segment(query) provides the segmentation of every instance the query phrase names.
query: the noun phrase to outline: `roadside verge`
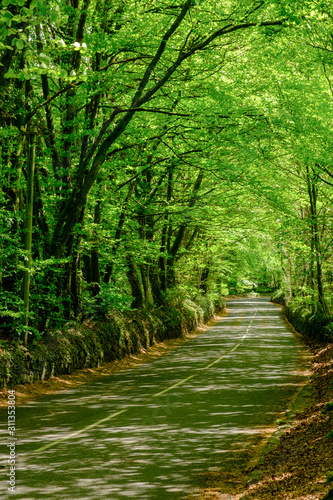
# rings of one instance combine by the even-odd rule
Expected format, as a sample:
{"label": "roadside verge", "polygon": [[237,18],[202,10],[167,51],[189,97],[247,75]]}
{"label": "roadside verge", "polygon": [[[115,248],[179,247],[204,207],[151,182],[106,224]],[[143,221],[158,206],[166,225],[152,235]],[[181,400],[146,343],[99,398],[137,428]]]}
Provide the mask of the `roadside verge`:
{"label": "roadside verge", "polygon": [[279,427],[268,440],[259,460],[250,475],[247,488],[241,497],[242,500],[266,500],[270,498],[277,500],[320,500],[330,489],[327,479],[333,468],[332,458],[333,448],[333,405],[332,401],[333,367],[333,344],[318,344],[310,343],[303,337],[313,353],[312,368],[312,374],[308,382],[299,392],[290,410],[286,412],[286,418],[279,422]]}

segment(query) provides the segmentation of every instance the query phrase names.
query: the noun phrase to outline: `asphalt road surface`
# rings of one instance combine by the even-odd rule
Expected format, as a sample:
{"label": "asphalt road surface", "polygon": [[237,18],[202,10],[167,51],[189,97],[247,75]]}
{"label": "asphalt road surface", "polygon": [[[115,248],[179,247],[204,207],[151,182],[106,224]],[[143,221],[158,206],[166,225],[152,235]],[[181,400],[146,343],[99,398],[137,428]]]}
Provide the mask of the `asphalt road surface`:
{"label": "asphalt road surface", "polygon": [[[102,499],[119,500],[132,498],[142,500],[182,499],[196,491],[198,476],[212,470],[235,468],[234,458],[241,456],[240,450],[254,443],[288,407],[288,403],[303,382],[307,350],[283,321],[279,308],[269,302],[267,298],[242,299],[228,301],[230,314],[214,326],[161,358],[83,386],[32,402],[16,408],[16,481],[15,492],[8,491],[8,468],[1,468],[0,494],[2,498],[23,499],[95,500]],[[9,443],[13,442],[8,434],[6,410],[0,413],[2,444],[1,464],[6,464],[10,451]]]}

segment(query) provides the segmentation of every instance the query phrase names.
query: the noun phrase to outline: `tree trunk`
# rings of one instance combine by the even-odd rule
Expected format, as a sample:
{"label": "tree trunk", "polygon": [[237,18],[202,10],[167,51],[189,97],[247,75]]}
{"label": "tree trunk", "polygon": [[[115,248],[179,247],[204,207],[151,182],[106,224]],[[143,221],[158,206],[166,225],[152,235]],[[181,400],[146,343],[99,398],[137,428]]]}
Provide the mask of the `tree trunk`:
{"label": "tree trunk", "polygon": [[35,173],[36,130],[35,128],[31,128],[28,132],[27,155],[27,193],[26,200],[25,245],[26,258],[25,269],[23,275],[23,290],[24,312],[24,326],[26,327],[23,333],[22,338],[25,347],[27,347],[28,341],[28,333],[27,329],[29,321],[30,284],[30,276],[32,261],[32,244],[33,222],[34,177]]}
{"label": "tree trunk", "polygon": [[[166,266],[166,284],[167,288],[172,288],[176,286],[176,279],[174,267],[177,253],[181,247],[187,228],[187,224],[183,223],[179,228],[176,236],[173,243],[172,247],[168,251],[169,255],[167,259]],[[193,188],[191,198],[189,204],[190,208],[194,207],[197,199],[197,193],[200,188],[204,175],[202,169],[199,172]]]}
{"label": "tree trunk", "polygon": [[164,253],[165,255],[166,249],[167,236],[168,222],[168,215],[164,215],[164,222],[162,230],[160,251],[159,264],[160,273],[159,271],[160,279],[160,285],[161,291],[166,291],[166,259]]}
{"label": "tree trunk", "polygon": [[128,269],[127,273],[126,273],[131,289],[133,300],[131,304],[131,309],[137,309],[143,306],[143,294],[141,285],[139,277],[139,271],[136,265],[131,256],[127,254],[126,258]]}
{"label": "tree trunk", "polygon": [[[99,255],[99,241],[97,232],[94,236],[94,242],[91,251],[91,276],[92,286],[91,288],[93,296],[97,296],[100,291],[100,278]],[[96,203],[94,213],[94,224],[98,225],[101,223],[102,213],[102,203],[100,199]]]}
{"label": "tree trunk", "polygon": [[71,304],[72,312],[75,318],[79,317],[82,310],[81,297],[81,283],[79,274],[80,266],[80,254],[77,249],[73,254],[71,268],[71,277],[70,281],[71,295]]}
{"label": "tree trunk", "polygon": [[126,219],[126,215],[125,212],[127,208],[128,204],[133,192],[135,186],[135,182],[131,182],[122,208],[122,212],[120,213],[119,218],[118,224],[115,235],[115,242],[111,250],[108,265],[107,265],[103,279],[104,283],[108,284],[112,277],[114,261],[117,252],[120,244],[120,239],[122,234],[122,230]]}
{"label": "tree trunk", "polygon": [[311,248],[314,249],[314,259],[316,263],[316,281],[318,296],[318,303],[320,308],[320,312],[327,317],[329,316],[329,311],[326,302],[324,294],[322,273],[321,256],[321,249],[319,233],[317,211],[317,188],[315,183],[315,179],[313,178],[316,174],[312,171],[312,176],[307,166],[307,177],[308,191],[310,203],[311,215],[311,219],[310,221],[311,225],[312,239]]}
{"label": "tree trunk", "polygon": [[161,290],[161,286],[159,278],[158,268],[153,262],[150,266],[149,277],[154,304],[157,306],[161,306],[164,302],[164,298]]}
{"label": "tree trunk", "polygon": [[199,289],[203,291],[205,295],[208,291],[208,282],[209,274],[210,270],[209,267],[205,267],[202,271],[200,279]]}

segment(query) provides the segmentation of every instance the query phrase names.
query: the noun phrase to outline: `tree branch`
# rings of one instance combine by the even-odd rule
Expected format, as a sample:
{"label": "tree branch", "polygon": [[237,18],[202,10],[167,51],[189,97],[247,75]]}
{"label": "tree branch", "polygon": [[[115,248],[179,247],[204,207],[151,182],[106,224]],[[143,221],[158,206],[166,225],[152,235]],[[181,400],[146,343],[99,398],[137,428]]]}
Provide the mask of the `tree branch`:
{"label": "tree branch", "polygon": [[161,109],[153,108],[147,108],[137,107],[126,109],[120,108],[117,106],[103,106],[101,107],[114,109],[116,110],[116,114],[122,113],[133,112],[148,112],[164,114],[171,116],[175,116],[188,117],[190,116],[190,114],[176,113],[169,111],[165,111]]}
{"label": "tree branch", "polygon": [[45,106],[52,101],[57,97],[62,94],[72,89],[77,87],[83,83],[83,81],[81,81],[77,83],[72,85],[69,85],[60,90],[38,105],[29,114],[26,118],[24,123],[27,124],[30,120],[37,112],[40,109]]}

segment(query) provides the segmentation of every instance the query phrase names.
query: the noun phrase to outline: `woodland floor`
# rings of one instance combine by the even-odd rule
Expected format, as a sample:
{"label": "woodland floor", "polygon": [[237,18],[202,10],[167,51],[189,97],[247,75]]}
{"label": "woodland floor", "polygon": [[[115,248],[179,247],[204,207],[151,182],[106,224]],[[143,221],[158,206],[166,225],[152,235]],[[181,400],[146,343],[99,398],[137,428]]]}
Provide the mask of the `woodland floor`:
{"label": "woodland floor", "polygon": [[[232,472],[214,471],[197,480],[202,492],[190,498],[206,500],[293,500],[320,500],[331,486],[326,483],[328,473],[333,471],[333,438],[324,438],[333,430],[333,408],[329,413],[321,414],[325,404],[333,401],[333,344],[308,344],[314,354],[313,363],[313,374],[310,382],[313,389],[314,403],[303,411],[297,414],[292,425],[281,438],[279,446],[274,450],[266,455],[260,466],[254,466],[262,449],[261,442],[256,450],[249,450],[241,457],[239,469]],[[120,361],[105,364],[98,368],[80,370],[72,374],[55,377],[49,380],[15,386],[16,404],[22,404],[40,397],[89,382],[106,375],[112,374],[159,357],[199,334],[203,330],[199,330],[181,339],[169,340],[151,347],[147,351]],[[247,485],[249,474],[257,469],[261,481]],[[0,395],[0,407],[6,406],[8,390],[1,390]],[[216,316],[215,321],[222,318]]]}

